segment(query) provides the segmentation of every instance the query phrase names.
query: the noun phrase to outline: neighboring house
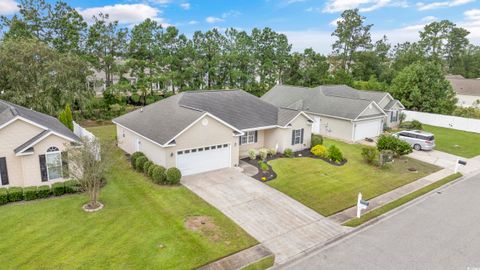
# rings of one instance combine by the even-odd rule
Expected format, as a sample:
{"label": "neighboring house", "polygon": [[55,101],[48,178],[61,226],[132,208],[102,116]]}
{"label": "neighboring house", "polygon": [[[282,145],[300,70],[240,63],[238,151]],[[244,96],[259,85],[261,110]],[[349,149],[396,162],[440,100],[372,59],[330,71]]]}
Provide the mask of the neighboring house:
{"label": "neighboring house", "polygon": [[137,151],[141,151],[152,161],[167,168],[176,167],[180,169],[183,175],[188,175],[228,167],[234,167],[239,165],[239,159],[247,156],[250,149],[270,148],[282,153],[287,147],[296,152],[310,147],[312,119],[302,112],[297,110],[281,108],[270,104],[242,90],[210,90],[183,92],[112,120],[117,126],[117,134],[118,146],[130,154]]}
{"label": "neighboring house", "polygon": [[456,105],[463,107],[480,107],[480,79],[467,79],[460,75],[449,75],[445,78],[450,82],[458,100]]}
{"label": "neighboring house", "polygon": [[30,186],[49,185],[56,182],[64,181],[68,173],[68,162],[64,152],[69,145],[79,143],[80,139],[71,131],[55,118],[5,101],[0,100],[0,187],[11,187],[16,186],[23,187]]}
{"label": "neighboring house", "polygon": [[385,127],[394,127],[398,125],[400,121],[400,114],[404,107],[399,101],[394,99],[389,93],[376,91],[366,91],[354,89],[345,85],[328,85],[311,88],[281,85],[274,87],[263,96],[261,99],[277,106],[305,111],[315,120],[312,126],[312,133],[318,134],[353,142],[369,138],[376,137],[382,133]]}

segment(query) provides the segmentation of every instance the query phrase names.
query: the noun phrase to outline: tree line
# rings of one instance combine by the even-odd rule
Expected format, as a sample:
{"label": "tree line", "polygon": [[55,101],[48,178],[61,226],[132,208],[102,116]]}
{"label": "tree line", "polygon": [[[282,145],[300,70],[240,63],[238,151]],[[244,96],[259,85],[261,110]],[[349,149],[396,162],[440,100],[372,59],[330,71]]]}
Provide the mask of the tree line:
{"label": "tree line", "polygon": [[[460,74],[468,78],[480,77],[480,47],[469,43],[468,31],[447,20],[429,23],[420,32],[420,41],[392,45],[386,36],[379,40],[373,41],[370,33],[373,25],[367,25],[357,9],[344,11],[332,35],[336,38],[331,54],[323,55],[308,48],[301,52],[294,52],[286,36],[269,28],[255,28],[248,32],[232,28],[222,31],[216,29],[195,32],[190,38],[173,26],[164,27],[156,21],[148,19],[136,25],[130,30],[111,20],[108,14],[97,14],[90,25],[74,8],[61,1],[51,4],[41,0],[20,0],[18,14],[10,18],[1,17],[3,34],[0,45],[0,97],[53,115],[69,103],[77,107],[85,106],[94,95],[88,87],[88,78],[92,73],[92,69],[103,72],[108,94],[139,93],[146,99],[156,88],[174,92],[201,89],[225,89],[240,88],[259,96],[278,83],[305,86],[316,86],[322,84],[346,84],[360,89],[389,91],[409,108],[423,111],[450,113],[455,109],[455,99],[451,88],[444,78],[444,74]],[[126,79],[126,75],[136,77],[133,85]],[[120,78],[118,83],[113,84],[113,77]],[[412,79],[410,75],[415,73],[416,79]]]}

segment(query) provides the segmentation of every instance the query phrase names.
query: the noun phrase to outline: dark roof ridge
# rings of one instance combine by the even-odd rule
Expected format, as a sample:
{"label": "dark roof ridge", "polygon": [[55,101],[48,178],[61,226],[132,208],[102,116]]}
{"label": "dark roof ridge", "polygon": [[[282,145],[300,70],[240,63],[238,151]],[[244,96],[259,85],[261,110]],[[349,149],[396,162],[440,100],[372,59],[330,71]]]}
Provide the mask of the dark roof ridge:
{"label": "dark roof ridge", "polygon": [[210,92],[219,92],[236,91],[244,91],[244,90],[236,88],[232,89],[210,89],[212,90],[205,89],[193,90],[183,91],[178,94],[180,94],[184,93],[185,94],[205,93]]}

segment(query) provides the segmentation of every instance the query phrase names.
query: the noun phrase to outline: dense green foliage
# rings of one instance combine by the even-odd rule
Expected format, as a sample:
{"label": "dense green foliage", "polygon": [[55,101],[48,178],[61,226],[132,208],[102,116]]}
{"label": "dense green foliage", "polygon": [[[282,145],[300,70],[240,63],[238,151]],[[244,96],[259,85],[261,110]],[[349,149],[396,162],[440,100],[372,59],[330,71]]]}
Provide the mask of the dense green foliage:
{"label": "dense green foliage", "polygon": [[320,144],[318,144],[314,146],[310,150],[312,154],[319,157],[326,158],[327,156],[327,148],[324,146]]}
{"label": "dense green foliage", "polygon": [[262,160],[259,160],[258,163],[259,166],[262,171],[268,171],[269,169],[269,165],[268,167],[267,163]]}
{"label": "dense green foliage", "polygon": [[42,186],[37,187],[37,197],[40,198],[45,198],[49,197],[52,193],[50,186],[46,185],[42,185]]}
{"label": "dense green foliage", "polygon": [[153,162],[148,160],[149,161],[146,161],[143,165],[143,172],[148,175],[149,168],[153,165],[155,164]]}
{"label": "dense green foliage", "polygon": [[130,161],[133,168],[136,169],[136,160],[140,157],[146,156],[141,152],[134,152],[130,157]]}
{"label": "dense green foliage", "polygon": [[27,187],[23,189],[24,200],[27,201],[31,200],[35,200],[37,197],[37,187]]}
{"label": "dense green foliage", "polygon": [[166,177],[165,173],[166,169],[162,166],[156,165],[154,165],[153,173],[152,177],[154,182],[157,184],[162,184],[166,183]]}
{"label": "dense green foliage", "polygon": [[414,121],[409,121],[403,122],[400,124],[400,128],[404,128],[410,130],[422,130],[423,128],[422,123],[417,120],[412,120]]}
{"label": "dense green foliage", "polygon": [[179,183],[182,176],[180,170],[174,167],[171,167],[165,171],[166,178],[166,182],[171,185],[175,185]]}
{"label": "dense green foliage", "polygon": [[145,156],[141,156],[137,158],[136,157],[135,164],[135,169],[140,172],[143,172],[144,168],[144,164],[149,161],[147,157]]}
{"label": "dense green foliage", "polygon": [[289,148],[286,148],[284,151],[283,155],[288,158],[293,157],[293,150]]}
{"label": "dense green foliage", "polygon": [[334,145],[330,145],[328,148],[327,153],[327,157],[332,161],[338,163],[339,163],[345,160],[341,151],[338,147]]}
{"label": "dense green foliage", "polygon": [[320,135],[316,134],[312,134],[311,137],[311,147],[313,147],[317,145],[322,145],[323,143],[323,137]]}
{"label": "dense green foliage", "polygon": [[65,184],[62,182],[58,182],[60,183],[56,183],[52,184],[51,189],[54,196],[60,196],[65,194]]}
{"label": "dense green foliage", "polygon": [[6,204],[8,201],[8,193],[6,188],[0,188],[0,205]]}
{"label": "dense green foliage", "polygon": [[23,200],[23,188],[17,187],[12,187],[8,189],[8,201],[10,202],[14,202]]}
{"label": "dense green foliage", "polygon": [[393,151],[393,153],[397,156],[407,155],[413,151],[411,146],[408,143],[401,140],[394,136],[390,135],[381,135],[378,140],[377,143],[377,149],[380,151],[384,150],[388,150]]}
{"label": "dense green foliage", "polygon": [[73,131],[74,130],[73,121],[73,117],[70,105],[68,104],[67,103],[64,110],[60,112],[60,113],[58,116],[59,121],[65,125],[68,128]]}
{"label": "dense green foliage", "polygon": [[362,153],[361,151],[362,156],[367,163],[372,164],[377,160],[379,156],[379,152],[378,151],[375,147],[366,146],[362,148]]}

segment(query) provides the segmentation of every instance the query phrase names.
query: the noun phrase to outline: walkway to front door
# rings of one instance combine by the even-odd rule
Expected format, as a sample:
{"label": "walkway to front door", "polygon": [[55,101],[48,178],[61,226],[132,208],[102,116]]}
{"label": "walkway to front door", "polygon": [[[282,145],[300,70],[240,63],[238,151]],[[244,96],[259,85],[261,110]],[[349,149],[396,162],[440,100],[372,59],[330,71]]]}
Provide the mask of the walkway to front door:
{"label": "walkway to front door", "polygon": [[347,231],[348,229],[330,221],[316,212],[284,194],[252,178],[245,175],[235,168],[229,168],[211,172],[187,176],[182,179],[182,184],[221,211],[238,224],[251,235],[272,251],[275,255],[275,264],[281,264],[300,255],[310,249],[323,244]]}

